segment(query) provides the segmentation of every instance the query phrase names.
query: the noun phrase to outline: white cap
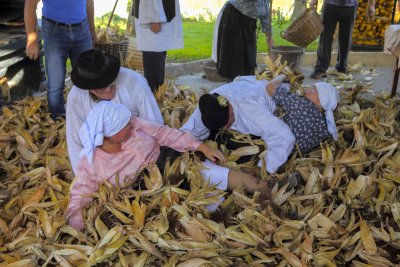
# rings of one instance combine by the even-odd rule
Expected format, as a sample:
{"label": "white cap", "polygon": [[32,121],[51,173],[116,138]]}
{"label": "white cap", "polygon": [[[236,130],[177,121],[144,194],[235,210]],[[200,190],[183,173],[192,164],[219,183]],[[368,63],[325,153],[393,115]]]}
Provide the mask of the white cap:
{"label": "white cap", "polygon": [[318,93],[321,106],[325,111],[325,114],[328,130],[335,140],[339,139],[338,138],[338,135],[336,126],[333,113],[337,106],[337,104],[340,100],[340,97],[337,89],[332,85],[328,83],[322,82],[317,82],[319,83],[315,83]]}
{"label": "white cap", "polygon": [[86,156],[89,163],[92,165],[94,149],[103,144],[104,137],[109,137],[114,135],[123,129],[129,122],[131,117],[131,113],[128,108],[127,108],[121,104],[110,101],[101,101],[94,106],[89,113],[84,123],[79,131],[79,137],[83,146],[83,148],[80,153],[80,157]]}

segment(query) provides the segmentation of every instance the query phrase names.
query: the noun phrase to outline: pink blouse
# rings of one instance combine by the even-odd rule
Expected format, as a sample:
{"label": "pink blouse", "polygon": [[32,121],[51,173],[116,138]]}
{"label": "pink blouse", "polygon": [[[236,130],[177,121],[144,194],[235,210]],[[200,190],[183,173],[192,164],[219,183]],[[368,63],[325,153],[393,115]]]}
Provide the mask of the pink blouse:
{"label": "pink blouse", "polygon": [[156,163],[160,153],[160,146],[166,146],[174,149],[180,152],[187,151],[195,151],[201,143],[188,132],[182,132],[176,129],[171,128],[165,125],[161,125],[135,117],[133,117],[130,122],[132,126],[131,131],[131,135],[127,141],[122,145],[122,151],[117,153],[108,153],[97,147],[94,152],[93,165],[89,164],[86,157],[81,158],[77,170],[76,178],[71,186],[70,193],[71,197],[68,210],[68,224],[77,229],[82,229],[84,225],[81,209],[86,206],[91,202],[91,198],[86,196],[97,191],[100,182],[107,181],[114,185],[116,184],[115,175],[119,175],[120,186],[126,184],[130,185],[136,181],[138,175],[147,165]]}

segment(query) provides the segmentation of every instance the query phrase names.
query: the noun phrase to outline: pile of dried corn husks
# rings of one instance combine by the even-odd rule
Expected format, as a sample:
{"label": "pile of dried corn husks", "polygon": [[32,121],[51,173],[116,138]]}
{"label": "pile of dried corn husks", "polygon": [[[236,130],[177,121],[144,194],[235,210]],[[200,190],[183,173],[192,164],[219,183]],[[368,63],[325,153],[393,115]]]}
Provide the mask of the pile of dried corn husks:
{"label": "pile of dried corn husks", "polygon": [[[260,202],[257,193],[253,196],[245,195],[240,187],[229,195],[215,214],[209,215],[204,207],[220,198],[224,193],[204,183],[198,173],[199,165],[196,156],[188,153],[167,165],[163,175],[154,166],[148,169],[142,190],[113,188],[107,183],[101,186],[99,192],[93,195],[93,204],[85,212],[86,229],[80,233],[67,225],[65,219],[69,188],[73,177],[67,155],[64,121],[52,121],[48,115],[46,102],[39,98],[26,98],[3,110],[0,120],[0,168],[2,194],[0,200],[0,266],[92,266],[102,262],[100,266],[338,266],[400,266],[400,156],[399,105],[393,100],[375,98],[372,102],[363,100],[350,90],[344,94],[336,115],[340,135],[339,142],[326,143],[306,157],[292,157],[285,166],[285,172],[277,175],[279,179],[297,169],[304,180],[298,189],[287,192],[285,187],[272,189],[272,201]],[[173,86],[166,86],[159,91],[157,96],[166,123],[178,128],[196,106],[197,96],[187,88],[179,89]],[[190,182],[190,190],[167,184],[167,177],[187,177]],[[223,151],[233,164],[238,152]]]}

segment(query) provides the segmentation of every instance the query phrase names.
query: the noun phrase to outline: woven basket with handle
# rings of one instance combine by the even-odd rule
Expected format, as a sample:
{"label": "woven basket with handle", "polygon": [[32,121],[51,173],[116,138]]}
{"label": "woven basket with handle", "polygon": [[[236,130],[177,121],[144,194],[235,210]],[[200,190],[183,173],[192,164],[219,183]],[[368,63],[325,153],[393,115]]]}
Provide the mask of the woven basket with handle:
{"label": "woven basket with handle", "polygon": [[[126,38],[122,40],[117,42],[97,43],[95,44],[95,48],[98,49],[107,55],[111,55],[116,57],[120,59],[122,66],[125,62],[127,57],[128,47],[128,38]],[[107,29],[109,28],[114,15],[115,10],[119,0],[115,0],[115,3],[112,11],[107,25]]]}
{"label": "woven basket with handle", "polygon": [[127,56],[128,46],[128,39],[119,42],[105,43],[97,43],[95,44],[95,48],[99,49],[101,51],[105,54],[114,56],[120,59],[122,65],[125,61]]}
{"label": "woven basket with handle", "polygon": [[127,57],[125,62],[125,66],[134,70],[139,71],[143,69],[143,63],[142,52],[137,49],[137,43],[136,38],[132,36],[132,37],[129,38],[129,42],[128,49]]}
{"label": "woven basket with handle", "polygon": [[316,11],[316,9],[307,9],[295,20],[291,24],[287,29],[281,32],[282,38],[287,40],[295,44],[300,47],[305,47],[316,39],[322,32],[324,28],[321,20],[319,15]]}

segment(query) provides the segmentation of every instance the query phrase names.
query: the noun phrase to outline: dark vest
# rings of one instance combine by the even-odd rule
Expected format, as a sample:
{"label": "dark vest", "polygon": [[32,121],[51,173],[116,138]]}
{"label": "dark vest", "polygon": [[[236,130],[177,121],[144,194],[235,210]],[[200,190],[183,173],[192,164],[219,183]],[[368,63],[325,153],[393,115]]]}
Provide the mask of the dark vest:
{"label": "dark vest", "polygon": [[[175,0],[162,0],[164,12],[167,19],[167,22],[170,22],[175,16]],[[132,7],[132,16],[139,18],[139,8],[140,0],[133,0]],[[147,0],[143,0],[145,1]]]}

